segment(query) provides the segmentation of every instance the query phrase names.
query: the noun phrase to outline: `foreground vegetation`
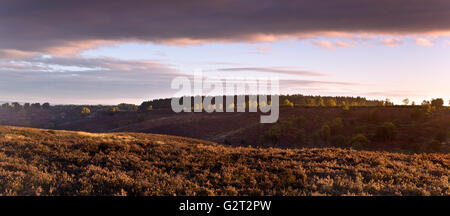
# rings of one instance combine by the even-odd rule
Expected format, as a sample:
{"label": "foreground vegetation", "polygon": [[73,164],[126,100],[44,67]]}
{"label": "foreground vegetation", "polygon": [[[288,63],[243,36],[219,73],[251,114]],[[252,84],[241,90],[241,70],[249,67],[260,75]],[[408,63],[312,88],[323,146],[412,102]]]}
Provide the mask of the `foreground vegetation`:
{"label": "foreground vegetation", "polygon": [[265,149],[246,147],[228,147],[205,141],[171,136],[133,133],[111,133],[103,134],[10,127],[0,127],[0,194],[5,195],[450,195],[449,172],[450,154],[420,154],[408,155],[404,154],[348,150],[335,148],[286,150],[269,148]]}

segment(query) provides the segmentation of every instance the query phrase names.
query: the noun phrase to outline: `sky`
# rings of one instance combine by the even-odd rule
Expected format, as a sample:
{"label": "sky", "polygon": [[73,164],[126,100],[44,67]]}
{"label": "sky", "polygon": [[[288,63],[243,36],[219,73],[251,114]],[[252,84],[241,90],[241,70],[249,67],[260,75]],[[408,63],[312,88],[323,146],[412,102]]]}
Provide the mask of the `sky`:
{"label": "sky", "polygon": [[450,99],[450,0],[302,0],[297,1],[277,0],[259,0],[233,1],[227,0],[157,1],[118,0],[114,1],[94,0],[87,2],[69,0],[65,1],[47,0],[5,0],[0,2],[0,101],[39,102],[49,102],[53,104],[117,104],[121,102],[139,104],[146,100],[173,96],[176,91],[170,88],[170,83],[175,77],[192,75],[195,70],[202,70],[205,76],[237,77],[242,76],[260,77],[265,76],[275,76],[280,78],[281,93],[290,94],[337,96],[361,96],[371,99],[389,99],[399,104],[405,97],[417,103],[434,98],[443,98],[447,103]]}

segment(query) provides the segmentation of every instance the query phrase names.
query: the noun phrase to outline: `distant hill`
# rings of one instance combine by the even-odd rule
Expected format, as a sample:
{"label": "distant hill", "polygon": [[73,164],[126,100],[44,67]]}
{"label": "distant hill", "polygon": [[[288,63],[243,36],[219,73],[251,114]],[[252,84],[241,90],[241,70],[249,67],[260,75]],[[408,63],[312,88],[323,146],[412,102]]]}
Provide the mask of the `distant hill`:
{"label": "distant hill", "polygon": [[284,150],[275,148],[228,147],[205,141],[195,139],[163,135],[132,133],[90,133],[0,126],[0,195],[446,195],[450,195],[448,178],[450,162],[450,154],[420,154],[408,155],[404,154],[348,150],[333,148],[311,148]]}
{"label": "distant hill", "polygon": [[450,152],[450,111],[448,107],[428,111],[424,106],[386,106],[376,107],[354,106],[346,110],[342,107],[280,107],[280,115],[279,122],[275,124],[259,124],[261,113],[175,113],[167,109],[156,109],[144,111],[121,111],[108,111],[109,107],[89,107],[91,114],[81,114],[81,107],[73,106],[53,106],[48,109],[33,109],[16,111],[12,109],[0,109],[0,124],[27,127],[95,132],[136,132],[166,134],[201,139],[233,146],[273,147],[284,148],[317,147],[334,147],[347,148],[351,147],[356,149],[412,153],[433,152]]}

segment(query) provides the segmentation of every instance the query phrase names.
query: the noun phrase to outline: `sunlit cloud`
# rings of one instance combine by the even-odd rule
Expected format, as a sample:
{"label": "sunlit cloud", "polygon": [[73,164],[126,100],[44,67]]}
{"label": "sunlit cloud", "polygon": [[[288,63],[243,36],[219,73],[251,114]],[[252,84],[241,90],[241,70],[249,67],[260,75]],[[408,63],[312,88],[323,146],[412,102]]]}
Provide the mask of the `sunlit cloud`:
{"label": "sunlit cloud", "polygon": [[404,41],[398,38],[383,38],[380,40],[381,44],[391,47],[394,47],[402,44],[403,42]]}
{"label": "sunlit cloud", "polygon": [[326,40],[316,40],[312,42],[312,44],[323,48],[330,49],[335,49],[335,48],[331,42]]}
{"label": "sunlit cloud", "polygon": [[434,42],[431,41],[427,39],[423,38],[419,38],[415,40],[415,43],[418,45],[426,47],[430,47],[434,45]]}
{"label": "sunlit cloud", "polygon": [[335,42],[334,42],[327,40],[313,40],[312,43],[313,45],[328,49],[333,50],[339,48],[346,48],[355,47],[355,45],[352,41],[352,43],[343,41],[341,40],[339,40]]}
{"label": "sunlit cloud", "polygon": [[281,74],[292,75],[316,76],[325,76],[326,74],[311,71],[295,69],[291,68],[279,67],[241,67],[239,68],[224,68],[218,69],[218,71],[229,72],[265,72]]}

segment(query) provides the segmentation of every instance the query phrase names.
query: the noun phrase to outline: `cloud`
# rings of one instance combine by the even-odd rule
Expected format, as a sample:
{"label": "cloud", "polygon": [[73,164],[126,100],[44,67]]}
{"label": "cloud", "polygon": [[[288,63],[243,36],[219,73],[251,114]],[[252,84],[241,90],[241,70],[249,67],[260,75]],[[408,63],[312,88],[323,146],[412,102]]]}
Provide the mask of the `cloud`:
{"label": "cloud", "polygon": [[320,40],[318,41],[314,41],[312,42],[314,45],[328,49],[335,49],[335,48],[331,42],[326,40]]}
{"label": "cloud", "polygon": [[261,51],[267,51],[271,49],[272,48],[268,45],[264,45],[257,48],[257,49]]}
{"label": "cloud", "polygon": [[339,40],[335,42],[334,43],[327,40],[313,40],[312,43],[313,45],[328,49],[333,50],[338,48],[342,48],[355,47],[354,43],[353,42],[351,43]]}
{"label": "cloud", "polygon": [[14,59],[19,59],[26,58],[39,55],[38,53],[32,52],[27,52],[18,50],[8,49],[2,49],[4,50],[0,50],[0,59],[9,59],[7,60]]}
{"label": "cloud", "polygon": [[218,71],[231,72],[265,72],[282,74],[293,75],[316,76],[325,76],[325,74],[320,73],[316,72],[303,70],[293,69],[282,68],[270,67],[241,67],[239,68],[224,68],[218,69]]}
{"label": "cloud", "polygon": [[292,80],[281,80],[282,85],[286,85],[286,87],[321,87],[325,85],[350,86],[359,85],[358,83],[348,82],[328,81],[309,80],[305,80],[296,79]]}
{"label": "cloud", "polygon": [[419,38],[415,40],[415,42],[416,44],[421,46],[430,47],[434,45],[434,42],[431,41],[427,39],[423,38]]}
{"label": "cloud", "polygon": [[[117,0],[113,2],[106,0],[92,0],[88,2],[71,0],[62,1],[58,0],[37,1],[33,0],[3,0],[0,6],[0,30],[2,34],[0,41],[0,50],[18,50],[26,52],[40,52],[56,54],[72,54],[83,50],[110,43],[127,42],[153,42],[178,45],[195,44],[210,42],[250,42],[273,41],[286,37],[303,38],[322,36],[361,34],[407,35],[450,35],[450,5],[448,0],[369,0],[365,1],[355,0],[299,0],[295,1],[289,0],[224,0],[220,1],[202,0],[194,1],[176,0],[172,1],[160,0],[151,1],[141,0]],[[323,46],[327,46],[326,42],[320,42]]]}
{"label": "cloud", "polygon": [[171,65],[161,64],[155,61],[143,60],[130,61],[108,58],[95,58],[89,59],[73,57],[68,58],[64,57],[43,58],[39,57],[35,58],[23,59],[19,61],[0,61],[0,92],[2,92],[2,97],[12,100],[17,100],[17,98],[24,100],[28,99],[41,102],[47,100],[51,102],[64,103],[111,103],[111,101],[133,102],[138,103],[150,97],[167,97],[172,95],[174,91],[170,89],[170,84],[173,78],[179,76],[187,76],[170,67]]}
{"label": "cloud", "polygon": [[402,44],[403,42],[403,40],[398,38],[384,38],[380,40],[381,44],[391,47],[394,47]]}

